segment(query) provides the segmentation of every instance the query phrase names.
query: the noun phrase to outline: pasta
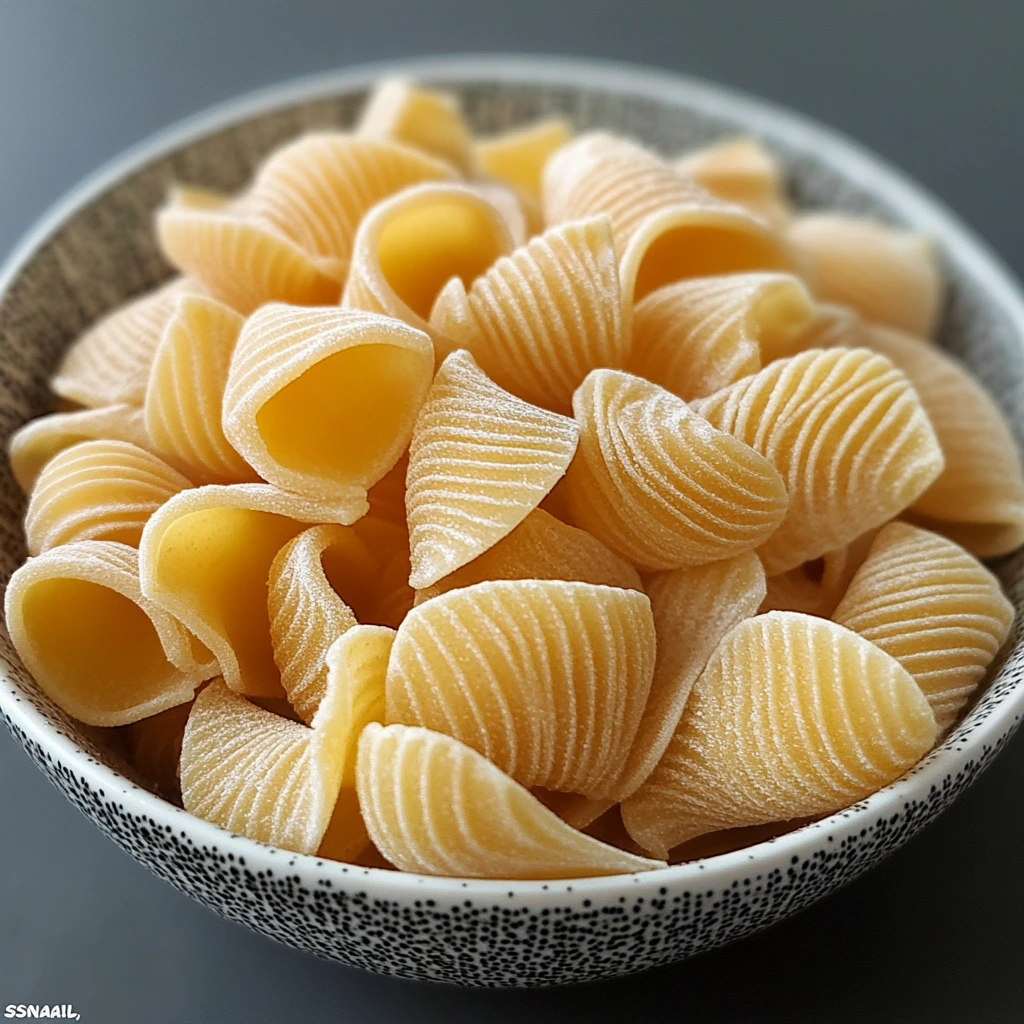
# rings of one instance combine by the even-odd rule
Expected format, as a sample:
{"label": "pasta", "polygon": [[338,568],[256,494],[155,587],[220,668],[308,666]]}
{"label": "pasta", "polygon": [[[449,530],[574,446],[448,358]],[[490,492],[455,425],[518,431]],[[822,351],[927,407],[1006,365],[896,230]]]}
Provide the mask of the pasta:
{"label": "pasta", "polygon": [[630,339],[628,319],[624,314],[610,222],[603,216],[583,221],[563,224],[536,238],[507,259],[500,259],[467,290],[462,280],[452,279],[440,294],[431,314],[431,325],[438,334],[469,350],[485,373],[500,386],[526,401],[559,412],[570,412],[573,393],[592,368],[605,366],[620,367],[626,362]]}
{"label": "pasta", "polygon": [[592,372],[573,398],[581,433],[579,449],[565,480],[566,501],[573,521],[642,569],[655,570],[701,565],[753,549],[772,535],[786,514],[787,494],[781,478],[771,464],[748,445],[716,429],[672,394],[647,381],[619,371],[599,370]]}
{"label": "pasta", "polygon": [[621,851],[572,829],[525,789],[477,752],[451,737],[422,728],[369,725],[359,742],[358,789],[369,832],[377,848],[401,870],[422,874],[519,879],[568,878],[636,872],[659,867],[663,864]]}
{"label": "pasta", "polygon": [[536,202],[540,203],[544,168],[548,160],[555,151],[568,142],[572,135],[571,125],[561,119],[553,118],[537,122],[499,135],[477,140],[474,146],[475,164],[486,174],[514,188],[523,195]]}
{"label": "pasta", "polygon": [[144,779],[154,785],[169,800],[180,801],[180,785],[178,770],[181,749],[185,728],[192,706],[192,701],[169,708],[153,716],[141,719],[130,726],[128,743],[131,764],[137,769]]}
{"label": "pasta", "polygon": [[532,406],[503,391],[478,369],[469,353],[456,351],[443,361],[415,425],[411,444],[406,496],[412,563],[410,585],[419,590],[429,586],[479,556],[523,521],[566,471],[577,446],[578,430],[573,420]]}

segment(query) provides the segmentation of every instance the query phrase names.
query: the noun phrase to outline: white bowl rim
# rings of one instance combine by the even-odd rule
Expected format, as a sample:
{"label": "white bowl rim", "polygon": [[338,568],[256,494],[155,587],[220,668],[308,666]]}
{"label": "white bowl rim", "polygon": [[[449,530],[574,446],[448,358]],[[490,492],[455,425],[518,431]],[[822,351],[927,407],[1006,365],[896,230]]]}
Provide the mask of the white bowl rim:
{"label": "white bowl rim", "polygon": [[[822,153],[865,187],[885,196],[910,225],[935,237],[994,296],[1024,345],[1024,293],[1004,263],[937,198],[865,147],[806,116],[703,79],[632,64],[550,55],[485,54],[437,56],[373,62],[288,80],[215,105],[156,132],[103,165],[58,200],[24,234],[0,269],[0,300],[35,254],[66,220],[128,175],[175,149],[250,118],[368,86],[385,73],[461,81],[523,82],[567,88],[578,87],[683,104],[703,113],[761,127],[796,150]],[[350,865],[272,847],[225,830],[161,799],[85,753],[71,738],[55,730],[31,702],[17,697],[17,686],[0,667],[0,708],[32,741],[74,770],[103,796],[114,795],[127,811],[192,839],[199,846],[220,848],[242,858],[251,871],[302,871],[343,889],[357,884],[381,897],[405,900],[438,895],[492,899],[522,895],[539,906],[563,903],[566,890],[580,897],[622,893],[626,883],[707,889],[755,870],[762,859],[770,866],[801,859],[827,837],[853,834],[883,818],[900,813],[906,801],[920,799],[1010,732],[1024,712],[1024,684],[1018,686],[960,741],[955,731],[905,776],[845,810],[772,839],[730,852],[645,873],[547,881],[449,878]]]}

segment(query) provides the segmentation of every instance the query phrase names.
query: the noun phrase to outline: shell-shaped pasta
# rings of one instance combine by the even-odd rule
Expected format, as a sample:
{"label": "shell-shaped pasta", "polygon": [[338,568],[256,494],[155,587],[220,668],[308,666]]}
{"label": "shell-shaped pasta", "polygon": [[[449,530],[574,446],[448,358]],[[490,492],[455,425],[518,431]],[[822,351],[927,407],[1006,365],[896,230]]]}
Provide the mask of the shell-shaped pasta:
{"label": "shell-shaped pasta", "polygon": [[925,526],[951,537],[978,557],[985,558],[1009,553],[1024,543],[1024,480],[1019,453],[1008,421],[991,396],[967,370],[950,355],[901,332],[874,327],[870,331],[868,344],[894,362],[911,380],[934,427],[945,456],[945,470],[914,503],[913,510]]}
{"label": "shell-shaped pasta", "polygon": [[338,521],[350,524],[365,512],[365,501],[347,507],[315,502],[264,484],[209,485],[180,492],[163,505],[147,522],[139,547],[140,575],[144,593],[188,627],[211,651],[229,687],[251,696],[284,697],[273,656],[268,615],[268,577],[272,561],[283,546],[311,523]]}
{"label": "shell-shaped pasta", "polygon": [[153,447],[144,426],[142,410],[134,406],[121,404],[101,408],[49,414],[30,421],[14,432],[9,441],[8,452],[13,475],[26,494],[31,491],[45,465],[60,452],[73,445],[88,440],[119,440],[148,450]]}
{"label": "shell-shaped pasta", "polygon": [[184,732],[192,705],[191,701],[173,707],[152,716],[142,719],[128,727],[128,744],[131,764],[161,795],[176,802],[180,801],[180,787],[178,768]]}
{"label": "shell-shaped pasta", "polygon": [[[342,306],[391,316],[432,335],[429,319],[432,306],[442,288],[452,277],[470,284],[500,257],[513,251],[514,243],[501,211],[481,193],[467,186],[448,183],[429,183],[411,187],[379,203],[362,220],[355,239],[350,271],[342,299]],[[435,339],[435,343],[443,347],[445,339]]]}
{"label": "shell-shaped pasta", "polygon": [[862,533],[889,520],[911,505],[941,473],[944,459],[936,435],[911,383],[888,359],[865,349],[812,350],[772,363],[758,373],[694,403],[693,408],[716,427],[751,445],[771,462],[781,474],[789,494],[789,509],[783,524],[758,550],[769,576],[778,574],[847,544]]}
{"label": "shell-shaped pasta", "polygon": [[692,180],[675,173],[667,163],[634,143],[602,133],[584,135],[558,150],[545,165],[543,191],[544,211],[548,225],[606,213],[611,219],[625,297],[639,300],[661,286],[680,279],[752,270],[791,270],[795,264],[787,244],[761,220],[742,207],[722,201]]}
{"label": "shell-shaped pasta", "polygon": [[345,498],[376,483],[396,464],[409,442],[417,414],[429,387],[434,365],[433,348],[427,335],[402,323],[373,313],[329,307],[307,308],[270,303],[247,319],[234,351],[224,395],[223,430],[230,443],[264,479],[284,489],[318,498]]}
{"label": "shell-shaped pasta", "polygon": [[460,280],[452,280],[440,294],[431,314],[431,324],[439,335],[470,351],[484,372],[500,386],[530,403],[561,412],[569,412],[573,393],[590,370],[599,367],[622,367],[628,357],[630,336],[624,311],[609,220],[604,216],[562,224],[537,237],[507,258],[501,259],[467,290]]}
{"label": "shell-shaped pasta", "polygon": [[1014,618],[1013,606],[1002,593],[998,579],[960,546],[934,533],[903,523],[887,525],[879,534],[833,615],[833,620],[860,634],[897,660],[915,678],[929,702],[941,729],[950,726],[981,681],[1008,634]]}
{"label": "shell-shaped pasta", "polygon": [[536,202],[540,202],[544,167],[553,153],[568,142],[572,135],[572,129],[568,122],[558,118],[549,118],[495,136],[477,139],[474,145],[475,162],[480,171],[489,176],[507,184]]}
{"label": "shell-shaped pasta", "polygon": [[647,697],[654,668],[656,640],[648,597],[636,591],[565,581],[516,580],[487,582],[442,594],[414,608],[400,626],[387,673],[387,721],[445,731],[476,749],[520,783],[597,797],[609,796],[624,767]]}
{"label": "shell-shaped pasta", "polygon": [[176,278],[166,284],[118,308],[98,321],[67,350],[51,382],[51,389],[61,397],[88,407],[99,407],[116,404],[141,404],[144,399],[151,361],[178,300],[183,295],[202,291],[197,285],[182,278]]}
{"label": "shell-shaped pasta", "polygon": [[579,449],[563,485],[572,520],[642,569],[657,570],[698,565],[727,558],[763,544],[783,520],[787,506],[786,490],[777,470],[749,445],[713,427],[682,400],[654,384],[621,371],[599,370],[592,372],[574,396],[574,408],[581,430]]}
{"label": "shell-shaped pasta", "polygon": [[357,134],[367,138],[393,140],[417,148],[447,162],[467,174],[473,167],[472,139],[455,97],[445,93],[419,88],[407,79],[390,76],[379,82],[367,100],[356,130]]}
{"label": "shell-shaped pasta", "polygon": [[694,686],[682,718],[661,761],[647,782],[621,806],[628,833],[645,849],[664,856],[675,845],[711,831],[827,814],[849,805],[902,775],[930,749],[937,737],[936,720],[920,688],[898,662],[855,633],[824,619],[788,612],[773,612],[743,621],[726,635]]}
{"label": "shell-shaped pasta", "polygon": [[655,383],[687,401],[707,395],[759,370],[762,365],[798,350],[797,342],[816,314],[813,303],[804,285],[792,275],[769,273],[749,273],[683,280],[656,290],[636,305],[633,315],[633,340],[627,370]]}
{"label": "shell-shaped pasta", "polygon": [[419,182],[451,180],[456,174],[448,165],[410,147],[392,141],[363,138],[341,132],[319,132],[305,135],[275,150],[259,170],[245,201],[246,207],[327,266],[335,267],[335,276],[341,281],[350,260],[357,228],[368,211],[382,199]]}
{"label": "shell-shaped pasta", "polygon": [[529,238],[543,229],[543,221],[539,208],[528,199],[518,194],[512,189],[499,183],[486,181],[475,181],[468,186],[471,190],[492,205],[498,212],[504,222],[514,249],[524,245]]}
{"label": "shell-shaped pasta", "polygon": [[190,639],[181,625],[140,591],[137,551],[113,541],[82,541],[52,549],[24,563],[10,578],[5,595],[5,621],[16,651],[42,690],[64,711],[88,725],[109,727],[128,724],[190,700],[197,683],[213,672],[194,660]]}
{"label": "shell-shaped pasta", "polygon": [[502,390],[483,374],[466,351],[456,351],[446,358],[436,376],[413,431],[407,482],[406,504],[411,543],[411,587],[424,589],[469,562],[510,533],[535,508],[565,472],[577,447],[578,429],[572,419],[532,406]]}
{"label": "shell-shaped pasta", "polygon": [[565,524],[541,509],[535,509],[509,534],[471,562],[445,577],[435,584],[416,593],[416,605],[448,591],[491,580],[538,579],[576,581],[640,591],[644,589],[638,574],[631,564],[613,552],[587,532]]}
{"label": "shell-shaped pasta", "polygon": [[257,482],[257,475],[225,439],[221,423],[222,400],[233,350],[244,320],[227,306],[208,298],[186,296],[179,298],[152,361],[144,408],[144,423],[153,444],[165,459],[197,483]]}
{"label": "shell-shaped pasta", "polygon": [[33,556],[59,545],[86,540],[116,541],[137,548],[145,523],[160,506],[176,493],[193,485],[190,481],[155,456],[127,442],[99,440],[82,442],[62,451],[45,466],[32,492],[25,518],[25,529],[28,551]]}
{"label": "shell-shaped pasta", "polygon": [[740,137],[723,141],[683,155],[673,163],[674,170],[681,175],[694,180],[718,198],[747,208],[774,227],[781,227],[791,218],[792,212],[786,197],[781,170],[775,158],[756,139]]}
{"label": "shell-shaped pasta", "polygon": [[870,337],[867,326],[859,314],[848,307],[829,303],[817,303],[815,311],[815,315],[807,325],[794,345],[794,352],[817,348],[846,347],[850,348],[870,347]]}
{"label": "shell-shaped pasta", "polygon": [[474,750],[455,739],[424,728],[369,725],[359,739],[358,792],[368,831],[377,848],[400,870],[430,875],[519,879],[569,878],[630,873],[664,866],[661,862],[645,859],[614,848],[571,828],[523,787]]}
{"label": "shell-shaped pasta", "polygon": [[917,233],[896,229],[864,219],[835,214],[814,214],[798,218],[789,226],[788,237],[809,262],[810,279],[817,295],[824,301],[852,307],[866,319],[924,336],[932,334],[940,309],[943,292],[942,281],[930,240]]}

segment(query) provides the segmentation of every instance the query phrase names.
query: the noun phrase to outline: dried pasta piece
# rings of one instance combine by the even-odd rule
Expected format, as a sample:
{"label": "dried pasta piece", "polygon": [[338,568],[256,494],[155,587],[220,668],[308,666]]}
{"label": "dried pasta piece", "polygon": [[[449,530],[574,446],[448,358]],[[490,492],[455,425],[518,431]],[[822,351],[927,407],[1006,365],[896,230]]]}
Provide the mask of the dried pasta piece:
{"label": "dried pasta piece", "polygon": [[222,400],[233,350],[244,321],[235,311],[213,299],[186,296],[179,298],[152,361],[144,408],[144,420],[148,436],[165,460],[198,483],[257,482],[258,476],[225,438],[221,424]]}
{"label": "dried pasta piece", "polygon": [[1010,425],[993,398],[955,358],[908,335],[889,329],[872,327],[868,343],[898,366],[912,382],[932,423],[945,456],[945,470],[914,503],[913,512],[922,525],[951,537],[977,557],[986,558],[1009,553],[1024,543],[1024,481],[1018,449]]}
{"label": "dried pasta piece", "polygon": [[433,371],[433,348],[426,334],[397,321],[376,314],[333,307],[304,308],[271,303],[257,311],[245,323],[234,352],[224,394],[223,430],[230,443],[264,479],[282,488],[316,498],[348,500],[355,490],[369,488],[393,468],[408,445],[417,413],[427,393]]}
{"label": "dried pasta piece", "polygon": [[923,336],[930,336],[935,327],[942,300],[942,282],[930,239],[917,233],[893,228],[864,219],[835,214],[811,214],[796,219],[789,228],[788,237],[810,262],[809,274],[817,295],[824,301],[852,307],[870,321],[884,324]]}
{"label": "dried pasta piece", "polygon": [[268,611],[268,573],[278,551],[311,523],[335,522],[351,523],[366,511],[365,500],[347,507],[311,501],[264,484],[210,485],[180,492],[163,505],[147,522],[140,544],[140,574],[144,593],[188,627],[211,650],[229,687],[255,697],[284,697],[279,674],[273,658]]}
{"label": "dried pasta piece", "polygon": [[592,372],[574,396],[574,407],[581,431],[579,450],[565,478],[565,494],[572,520],[642,569],[656,570],[698,565],[727,558],[760,545],[773,533],[786,514],[787,494],[777,470],[749,445],[713,427],[673,394],[641,378],[618,371],[599,370]]}
{"label": "dried pasta piece", "polygon": [[213,672],[195,659],[189,636],[177,621],[144,595],[140,589],[137,551],[113,541],[82,541],[54,548],[25,562],[11,577],[5,593],[5,621],[16,651],[42,690],[68,714],[88,725],[111,727],[128,724],[190,700],[198,683]]}
{"label": "dried pasta piece", "polygon": [[628,320],[624,313],[610,223],[604,216],[554,227],[508,257],[499,260],[467,290],[461,280],[451,280],[437,298],[430,320],[436,332],[471,352],[483,371],[500,386],[528,402],[560,412],[569,412],[573,393],[590,370],[599,367],[623,367],[628,356],[630,339]]}
{"label": "dried pasta piece", "polygon": [[453,277],[470,284],[498,258],[513,251],[514,244],[504,217],[494,204],[469,186],[447,183],[429,183],[411,187],[377,204],[362,221],[355,239],[350,272],[341,305],[393,317],[434,336],[435,344],[444,345],[428,323],[432,306],[443,286]]}
{"label": "dried pasta piece", "polygon": [[8,452],[13,475],[26,494],[31,491],[45,465],[63,450],[82,441],[102,439],[123,441],[148,450],[153,447],[145,428],[141,409],[135,406],[121,404],[94,409],[54,413],[31,420],[12,434],[9,443]]}
{"label": "dried pasta piece", "polygon": [[630,873],[665,866],[660,862],[626,853],[572,829],[524,788],[473,749],[448,736],[420,727],[368,725],[359,740],[358,794],[368,830],[376,847],[400,870],[430,875],[516,879],[569,878]]}
{"label": "dried pasta piece", "polygon": [[655,383],[687,401],[707,395],[759,370],[762,365],[799,350],[798,341],[816,314],[813,303],[804,285],[792,275],[769,273],[749,273],[683,280],[656,290],[638,303],[634,310],[632,351],[626,369]]}
{"label": "dried pasta piece", "polygon": [[512,189],[499,183],[486,181],[469,183],[469,189],[489,203],[497,210],[505,225],[514,249],[525,245],[528,239],[543,229],[543,219],[539,208],[528,199],[518,194]]}
{"label": "dried pasta piece", "polygon": [[774,227],[781,227],[792,217],[792,211],[786,196],[781,170],[775,158],[755,139],[742,137],[726,140],[684,155],[673,163],[676,172],[695,181],[718,198],[747,208]]}
{"label": "dried pasta piece", "polygon": [[137,547],[144,526],[152,514],[173,495],[193,485],[190,481],[155,456],[127,442],[98,440],[82,442],[64,450],[46,464],[32,492],[25,518],[25,532],[29,554],[36,555],[59,545],[86,540],[109,540]]}
{"label": "dried pasta piece", "polygon": [[632,142],[601,133],[584,135],[557,151],[544,167],[543,206],[548,225],[608,213],[620,261],[620,272],[625,296],[639,300],[665,284],[685,278],[754,270],[792,270],[795,262],[787,244],[760,219],[742,207],[718,199],[697,183],[674,172],[663,160]]}
{"label": "dried pasta piece", "polygon": [[644,593],[577,582],[517,580],[488,582],[445,593],[414,608],[399,628],[387,675],[387,722],[423,726],[445,732],[473,747],[522,784],[601,797],[610,796],[624,766],[645,705],[653,673],[656,641],[650,603]]}
{"label": "dried pasta piece", "polygon": [[456,351],[446,358],[436,376],[413,431],[407,482],[406,503],[411,545],[410,585],[421,590],[468,563],[511,532],[538,504],[565,472],[577,447],[578,428],[572,420],[527,404],[499,388],[480,371],[467,351]]}
{"label": "dried pasta piece", "polygon": [[356,130],[357,134],[367,138],[397,141],[426,152],[449,163],[465,174],[473,169],[472,139],[455,97],[445,93],[416,87],[411,81],[400,77],[388,77],[378,83],[367,100]]}
{"label": "dried pasta piece", "polygon": [[813,318],[801,334],[794,347],[794,352],[815,348],[846,347],[850,348],[870,347],[868,328],[858,313],[848,307],[829,303],[818,303]]}
{"label": "dried pasta piece", "polygon": [[882,529],[834,613],[833,620],[861,635],[897,660],[913,676],[927,698],[942,730],[952,724],[976,688],[1008,635],[1014,616],[1013,606],[1002,593],[998,579],[958,545],[934,533],[903,523],[893,523]]}
{"label": "dried pasta piece", "polygon": [[185,727],[192,707],[192,701],[176,706],[134,723],[129,728],[128,742],[131,762],[147,782],[153,785],[160,794],[177,803],[181,798],[178,768]]}
{"label": "dried pasta piece", "polygon": [[893,518],[914,502],[943,471],[943,455],[934,431],[911,383],[888,359],[865,349],[810,350],[773,363],[757,373],[694,403],[693,409],[717,427],[750,444],[780,471],[789,494],[789,510],[782,525],[758,550],[770,577],[845,545],[864,532]]}
{"label": "dried pasta piece", "polygon": [[902,775],[930,749],[938,735],[935,718],[921,689],[897,661],[852,631],[827,620],[792,612],[772,612],[742,621],[723,640],[693,688],[685,712],[662,760],[646,783],[622,805],[622,818],[630,835],[645,849],[664,857],[676,845],[711,831],[828,814],[863,798]]}
{"label": "dried pasta piece", "polygon": [[578,581],[640,591],[644,589],[639,575],[630,563],[613,552],[587,532],[565,524],[541,509],[535,509],[508,535],[475,559],[431,586],[416,592],[416,604],[452,590],[491,580],[507,579],[544,579]]}
{"label": "dried pasta piece", "polygon": [[183,278],[176,278],[107,314],[70,346],[51,381],[51,389],[61,397],[88,407],[99,407],[117,404],[141,404],[144,398],[151,361],[178,300],[183,295],[202,293],[200,286]]}
{"label": "dried pasta piece", "polygon": [[522,194],[539,203],[541,199],[542,181],[545,164],[554,152],[569,141],[573,132],[569,123],[559,118],[549,118],[494,136],[477,139],[474,145],[475,163],[482,172],[513,187]]}

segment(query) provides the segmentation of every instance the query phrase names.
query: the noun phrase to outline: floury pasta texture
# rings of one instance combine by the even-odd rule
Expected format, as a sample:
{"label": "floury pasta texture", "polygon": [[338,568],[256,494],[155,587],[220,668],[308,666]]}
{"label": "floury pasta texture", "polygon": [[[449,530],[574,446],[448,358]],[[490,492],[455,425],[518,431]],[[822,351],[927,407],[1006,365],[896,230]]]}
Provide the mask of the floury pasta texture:
{"label": "floury pasta texture", "polygon": [[69,347],[51,382],[60,410],[26,424],[9,440],[12,472],[27,495],[26,559],[5,589],[6,628],[40,690],[90,727],[122,731],[118,746],[157,793],[221,827],[297,853],[422,874],[508,879],[574,878],[645,871],[727,845],[729,830],[780,832],[854,804],[908,772],[965,713],[1011,630],[1014,611],[986,559],[1024,544],[1024,476],[1011,429],[990,394],[931,339],[943,311],[943,280],[930,242],[914,232],[830,211],[793,209],[781,165],[756,139],[730,139],[668,159],[607,132],[576,135],[563,119],[536,121],[499,136],[476,137],[454,98],[397,78],[378,85],[354,129],[313,131],[274,150],[238,196],[182,184],[155,215],[155,237],[178,276],[103,317]]}

